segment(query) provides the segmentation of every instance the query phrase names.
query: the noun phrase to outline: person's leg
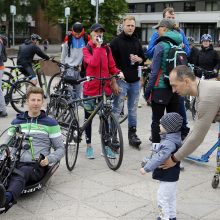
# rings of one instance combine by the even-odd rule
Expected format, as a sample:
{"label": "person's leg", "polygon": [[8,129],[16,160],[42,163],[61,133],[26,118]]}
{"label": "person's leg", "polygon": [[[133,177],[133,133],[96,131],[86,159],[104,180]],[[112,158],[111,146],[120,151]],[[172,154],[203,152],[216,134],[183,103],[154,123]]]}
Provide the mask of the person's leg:
{"label": "person's leg", "polygon": [[139,98],[140,88],[140,81],[136,81],[138,82],[130,83],[129,82],[129,87],[127,93],[128,99],[127,103],[128,109],[128,134],[129,144],[135,147],[139,147],[140,143],[141,145],[141,141],[139,138],[136,133],[137,129],[137,107]]}
{"label": "person's leg", "polygon": [[5,117],[7,116],[6,107],[5,100],[2,90],[2,84],[3,70],[0,70],[0,117]]}
{"label": "person's leg", "polygon": [[177,186],[177,182],[174,182],[170,183],[170,189],[171,187],[170,194],[170,199],[169,206],[170,214],[169,218],[173,220],[176,219],[176,202]]}
{"label": "person's leg", "polygon": [[31,82],[35,85],[37,85],[38,82],[36,73],[35,72],[33,69],[34,68],[30,65],[27,65],[23,66],[22,70],[23,74],[29,77]]}

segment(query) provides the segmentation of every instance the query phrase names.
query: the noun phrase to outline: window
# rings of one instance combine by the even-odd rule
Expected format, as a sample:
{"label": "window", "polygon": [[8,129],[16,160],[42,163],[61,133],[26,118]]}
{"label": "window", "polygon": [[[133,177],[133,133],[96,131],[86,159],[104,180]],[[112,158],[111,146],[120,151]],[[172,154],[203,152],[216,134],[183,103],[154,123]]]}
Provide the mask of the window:
{"label": "window", "polygon": [[184,11],[195,11],[195,2],[185,2],[184,5]]}
{"label": "window", "polygon": [[153,4],[145,4],[145,12],[149,12],[147,13],[151,12],[155,12],[155,5]]}
{"label": "window", "polygon": [[218,6],[216,1],[214,2],[215,1],[211,2],[206,2],[205,8],[206,6],[206,11],[217,11],[218,10]]}
{"label": "window", "polygon": [[164,3],[164,8],[171,7],[173,7],[173,3]]}
{"label": "window", "polygon": [[135,13],[136,11],[136,4],[128,4],[129,13]]}

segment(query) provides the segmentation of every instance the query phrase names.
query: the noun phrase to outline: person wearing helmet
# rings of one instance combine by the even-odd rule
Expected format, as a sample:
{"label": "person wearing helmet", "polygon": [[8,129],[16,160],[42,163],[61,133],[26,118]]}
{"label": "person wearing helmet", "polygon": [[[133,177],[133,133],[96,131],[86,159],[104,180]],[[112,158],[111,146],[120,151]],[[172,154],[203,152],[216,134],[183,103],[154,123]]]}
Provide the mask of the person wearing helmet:
{"label": "person wearing helmet", "polygon": [[[218,54],[216,50],[214,50],[212,43],[211,45],[212,39],[212,38],[210,34],[203,34],[201,38],[201,49],[198,54],[196,64],[196,66],[200,67],[208,71],[213,71],[213,74],[205,76],[206,79],[214,78],[217,77],[218,70],[220,67],[220,59]],[[199,70],[195,71],[196,76],[200,78],[202,77],[202,75],[201,71],[197,71]]]}
{"label": "person wearing helmet", "polygon": [[5,46],[6,48],[7,42],[7,37],[6,37],[2,35],[0,35],[0,117],[5,117],[7,116],[6,107],[4,96],[2,90],[2,80],[4,69],[4,62],[6,61],[5,59],[7,58],[6,53]]}
{"label": "person wearing helmet", "polygon": [[37,79],[35,71],[33,69],[32,64],[35,53],[36,54],[43,59],[48,60],[49,60],[49,56],[44,53],[40,48],[38,45],[38,43],[41,39],[41,37],[40,36],[36,34],[32,34],[30,39],[26,39],[24,43],[21,45],[19,47],[17,62],[17,65],[21,65],[22,67],[22,73],[25,75],[30,77],[32,83],[37,84]]}
{"label": "person wearing helmet", "polygon": [[194,42],[195,41],[193,37],[189,37],[187,38],[190,48],[190,54],[188,58],[188,63],[196,65],[196,62],[199,51],[199,49],[195,47]]}
{"label": "person wearing helmet", "polygon": [[[83,54],[82,49],[87,45],[88,39],[88,35],[85,34],[83,25],[79,22],[75,22],[72,27],[72,32],[69,32],[64,41],[65,41],[62,48],[61,59],[61,63],[70,65],[71,66],[77,66],[81,67],[82,62],[83,58]],[[68,69],[67,71],[67,75],[69,75],[75,78],[75,79],[79,79],[80,77],[80,72],[79,70],[77,71],[73,69]],[[80,84],[78,85],[73,85],[74,89],[76,89],[76,93],[77,97],[81,97],[81,86]]]}

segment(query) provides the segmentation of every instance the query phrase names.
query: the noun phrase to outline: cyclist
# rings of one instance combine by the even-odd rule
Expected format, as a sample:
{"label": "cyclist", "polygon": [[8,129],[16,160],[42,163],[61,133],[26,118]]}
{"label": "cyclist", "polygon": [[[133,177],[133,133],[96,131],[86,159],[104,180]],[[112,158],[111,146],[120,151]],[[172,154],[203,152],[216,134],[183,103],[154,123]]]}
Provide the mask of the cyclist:
{"label": "cyclist", "polygon": [[196,97],[197,104],[196,102],[198,117],[194,124],[194,128],[187,137],[181,148],[168,159],[163,166],[163,168],[168,168],[174,166],[176,163],[192,153],[201,144],[205,137],[213,121],[217,121],[220,122],[220,82],[212,80],[199,80],[188,66],[180,65],[173,69],[169,76],[171,87],[172,85],[173,92],[177,92],[179,95],[184,96],[188,95]]}
{"label": "cyclist", "polygon": [[[72,31],[68,36],[67,40],[64,44],[62,50],[61,59],[61,63],[70,65],[71,66],[81,66],[83,58],[82,48],[84,48],[88,42],[88,38],[86,38],[84,32],[84,28],[82,24],[78,22],[75,22],[72,27]],[[80,79],[80,72],[72,69],[68,69],[67,71],[67,75],[70,75],[76,79]],[[79,85],[74,85],[75,90],[76,88],[76,93],[77,97],[80,97],[81,89],[80,83]]]}
{"label": "cyclist", "polygon": [[[103,41],[103,35],[105,31],[104,27],[100,23],[95,23],[90,27],[91,33],[90,32],[91,40],[87,43],[92,51],[93,52],[89,51],[88,47],[83,48],[84,61],[86,66],[86,76],[107,77],[111,74],[111,75],[119,73],[120,71],[116,66],[113,58],[111,50]],[[83,88],[83,96],[86,97],[95,96],[101,94],[102,90],[101,89],[101,82],[98,80],[92,80],[84,83]],[[93,149],[91,145],[92,123],[85,129],[87,147],[86,151],[86,155],[88,159],[94,159],[94,154]],[[117,95],[119,94],[119,88],[116,81],[114,77],[111,82],[105,81],[105,91],[107,96],[111,95],[112,91]],[[85,115],[85,120],[88,119],[95,107],[95,102],[94,98],[93,100],[84,101]],[[110,148],[107,152],[107,156],[112,157],[114,156]]]}
{"label": "cyclist", "polygon": [[22,66],[22,72],[25,75],[30,77],[32,83],[37,84],[37,79],[35,71],[33,69],[32,64],[34,55],[36,54],[43,59],[44,59],[48,60],[49,58],[40,48],[38,45],[38,44],[41,39],[41,37],[40,36],[36,34],[32,34],[30,39],[25,40],[24,44],[22,44],[19,48],[17,62],[17,64]]}
{"label": "cyclist", "polygon": [[[33,148],[27,149],[22,149],[20,161],[16,168],[20,171],[11,174],[6,190],[2,184],[0,184],[0,208],[5,207],[6,211],[8,209],[10,203],[16,203],[17,200],[25,186],[29,182],[37,182],[41,180],[45,173],[47,165],[58,161],[62,158],[64,154],[64,150],[63,141],[59,125],[55,120],[51,118],[46,115],[45,111],[42,110],[44,93],[42,89],[38,87],[30,87],[27,91],[27,99],[28,111],[24,113],[17,115],[16,119],[12,120],[12,125],[20,125],[23,133],[24,131],[27,135],[33,137]],[[46,158],[37,163],[37,160],[39,157],[42,153]],[[9,131],[9,139],[13,135],[14,131],[13,127]],[[51,146],[55,150],[51,153]]]}
{"label": "cyclist", "polygon": [[7,116],[6,107],[4,96],[2,90],[2,80],[4,68],[4,62],[6,58],[5,48],[7,44],[7,37],[6,37],[2,35],[0,35],[0,117],[5,117]]}
{"label": "cyclist", "polygon": [[197,59],[199,53],[199,49],[195,47],[194,42],[195,41],[193,37],[189,37],[187,38],[190,48],[190,55],[188,57],[188,63],[196,65]]}
{"label": "cyclist", "polygon": [[[207,79],[214,78],[217,76],[218,70],[220,67],[220,59],[217,51],[215,50],[214,49],[212,43],[211,45],[212,39],[212,38],[210,34],[204,34],[203,36],[202,34],[201,40],[202,46],[201,44],[201,49],[198,54],[196,64],[196,66],[200,67],[208,71],[213,71],[214,74],[206,75],[205,78]],[[201,78],[202,76],[202,75],[201,71],[197,70],[196,69],[195,73],[197,77]]]}

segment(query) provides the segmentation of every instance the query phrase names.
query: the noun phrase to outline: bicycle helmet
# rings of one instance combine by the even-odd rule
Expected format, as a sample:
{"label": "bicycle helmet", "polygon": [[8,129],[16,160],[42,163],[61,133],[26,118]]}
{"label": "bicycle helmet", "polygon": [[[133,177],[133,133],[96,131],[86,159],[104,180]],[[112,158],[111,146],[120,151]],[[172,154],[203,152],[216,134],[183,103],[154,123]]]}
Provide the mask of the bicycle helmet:
{"label": "bicycle helmet", "polygon": [[6,36],[2,35],[0,35],[0,37],[5,47],[7,45],[8,39]]}
{"label": "bicycle helmet", "polygon": [[193,37],[188,37],[187,39],[189,44],[194,44],[194,40],[195,41]]}
{"label": "bicycle helmet", "polygon": [[80,22],[76,22],[74,23],[72,28],[74,32],[78,33],[82,32],[83,28],[83,26]]}
{"label": "bicycle helmet", "polygon": [[212,39],[212,38],[210,34],[203,34],[201,38],[201,42],[206,41],[210,41],[211,43]]}
{"label": "bicycle helmet", "polygon": [[32,34],[31,37],[32,40],[35,40],[40,41],[42,38],[38,35],[36,34]]}

